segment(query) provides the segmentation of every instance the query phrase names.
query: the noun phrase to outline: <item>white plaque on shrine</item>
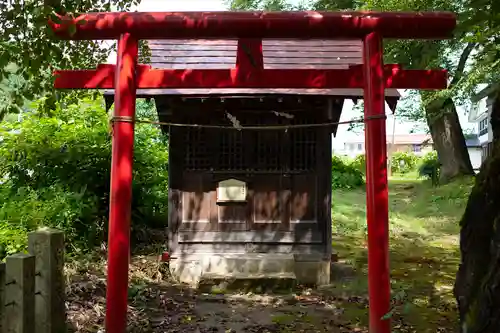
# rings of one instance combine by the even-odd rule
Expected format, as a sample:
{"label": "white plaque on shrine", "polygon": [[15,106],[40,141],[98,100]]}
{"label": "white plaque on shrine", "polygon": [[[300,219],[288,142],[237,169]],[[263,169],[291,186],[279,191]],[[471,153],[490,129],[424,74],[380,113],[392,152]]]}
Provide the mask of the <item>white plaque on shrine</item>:
{"label": "white plaque on shrine", "polygon": [[235,179],[229,179],[218,182],[217,190],[217,202],[245,202],[247,193],[247,187],[245,182]]}

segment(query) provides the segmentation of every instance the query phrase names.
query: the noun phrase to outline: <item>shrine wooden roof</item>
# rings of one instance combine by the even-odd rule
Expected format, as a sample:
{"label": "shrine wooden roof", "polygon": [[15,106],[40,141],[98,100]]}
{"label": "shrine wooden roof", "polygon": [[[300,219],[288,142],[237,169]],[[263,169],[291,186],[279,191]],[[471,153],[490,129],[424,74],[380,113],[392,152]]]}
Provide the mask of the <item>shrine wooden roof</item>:
{"label": "shrine wooden roof", "polygon": [[[264,69],[347,69],[349,65],[362,64],[361,42],[356,40],[341,41],[337,40],[320,41],[314,40],[263,40],[262,44],[263,48],[264,64]],[[236,62],[237,40],[150,40],[148,43],[152,53],[151,60],[153,67],[159,68],[224,69],[234,67]]]}
{"label": "shrine wooden roof", "polygon": [[[264,69],[346,69],[350,66],[362,64],[362,45],[360,40],[263,40]],[[226,69],[235,67],[237,50],[237,40],[191,40],[177,40],[149,40],[148,44],[151,51],[151,64],[152,68],[169,69]],[[363,97],[363,89],[139,89],[138,96],[171,95],[244,95],[265,94],[321,95],[330,96]],[[386,97],[401,97],[396,89],[386,89]]]}

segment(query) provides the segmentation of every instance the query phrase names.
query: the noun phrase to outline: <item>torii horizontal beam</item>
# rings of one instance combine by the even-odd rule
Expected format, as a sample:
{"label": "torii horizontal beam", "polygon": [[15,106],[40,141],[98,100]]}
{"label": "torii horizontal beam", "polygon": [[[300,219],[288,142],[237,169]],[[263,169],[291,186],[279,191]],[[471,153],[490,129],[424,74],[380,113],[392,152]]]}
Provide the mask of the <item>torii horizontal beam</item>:
{"label": "torii horizontal beam", "polygon": [[[176,89],[189,88],[255,88],[270,89],[274,88],[293,89],[325,89],[348,88],[364,88],[364,78],[362,65],[353,66],[348,69],[270,69],[249,71],[243,71],[238,68],[230,69],[153,69],[146,65],[137,65],[136,84],[138,89],[172,88]],[[384,65],[384,82],[385,88],[409,89],[444,89],[447,85],[447,72],[443,70],[405,70],[399,65]],[[65,70],[55,71],[55,89],[113,89],[115,85],[115,65],[98,65],[96,70]]]}
{"label": "torii horizontal beam", "polygon": [[65,16],[51,22],[54,32],[61,38],[74,40],[81,39],[116,39],[123,33],[130,33],[139,39],[202,38],[289,38],[300,39],[362,38],[371,32],[376,32],[383,38],[441,39],[450,38],[456,25],[456,15],[446,12],[338,12],[304,11],[302,12],[132,12],[88,13],[73,17]]}

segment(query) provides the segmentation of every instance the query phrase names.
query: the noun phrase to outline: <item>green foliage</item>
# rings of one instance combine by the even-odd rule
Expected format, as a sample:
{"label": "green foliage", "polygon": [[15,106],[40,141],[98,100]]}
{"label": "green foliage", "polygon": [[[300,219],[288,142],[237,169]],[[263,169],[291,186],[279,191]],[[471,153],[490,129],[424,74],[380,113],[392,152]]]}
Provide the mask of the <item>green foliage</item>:
{"label": "green foliage", "polygon": [[0,253],[0,258],[24,249],[27,241],[26,233],[40,226],[48,226],[58,228],[65,231],[67,239],[71,240],[71,246],[81,248],[96,245],[94,241],[98,242],[102,238],[103,218],[99,217],[99,197],[84,190],[78,193],[59,184],[37,189],[29,187],[11,188],[8,183],[1,187],[0,199],[3,203],[0,207]]}
{"label": "green foliage", "polygon": [[[458,26],[455,30],[454,38],[442,41],[428,40],[385,40],[385,62],[390,63],[400,63],[409,68],[433,68],[440,67],[448,70],[452,79],[448,89],[421,95],[417,92],[411,92],[407,98],[398,107],[399,118],[426,123],[426,112],[419,100],[425,105],[435,101],[445,100],[451,98],[462,104],[467,102],[468,98],[477,84],[486,82],[496,82],[500,77],[500,45],[498,38],[498,33],[500,26],[500,3],[495,0],[464,0],[456,1],[434,0],[410,0],[406,1],[390,0],[371,0],[367,1],[349,0],[312,0],[304,2],[300,7],[317,10],[365,10],[388,11],[450,11],[458,14]],[[231,9],[262,9],[283,10],[292,8],[293,1],[273,0],[230,0]]]}
{"label": "green foliage", "polygon": [[[4,235],[0,244],[7,253],[20,244],[17,236],[42,225],[64,229],[72,246],[89,247],[96,245],[105,239],[105,223],[108,216],[111,146],[109,121],[102,100],[86,99],[79,103],[55,108],[53,117],[41,117],[35,112],[24,113],[22,122],[3,122],[0,131],[0,179],[4,180],[0,187],[0,234]],[[133,229],[166,222],[168,175],[168,153],[166,143],[159,128],[148,125],[138,125],[136,129],[133,183],[133,201],[132,205]],[[147,102],[138,101],[138,109],[154,111]]]}
{"label": "green foliage", "polygon": [[[410,173],[418,170],[421,165],[425,163],[432,163],[428,161],[430,161],[437,157],[437,153],[434,151],[423,156],[419,156],[411,152],[396,152],[392,154],[391,159],[391,163],[390,165],[392,173],[399,174],[401,175]],[[366,170],[366,162],[364,154],[358,155],[348,164],[353,167],[357,170],[364,174]]]}
{"label": "green foliage", "polygon": [[339,0],[335,1],[329,0],[318,0],[314,2],[314,8],[318,10],[347,10],[356,8],[360,8],[363,3],[363,1],[359,0]]}
{"label": "green foliage", "polygon": [[418,158],[415,154],[407,152],[396,152],[391,155],[391,172],[396,173],[404,174],[415,170],[416,166],[417,166]]}
{"label": "green foliage", "polygon": [[430,179],[434,186],[438,184],[440,169],[441,164],[439,163],[437,152],[433,151],[424,156],[422,159],[418,169],[419,176],[421,177]]}
{"label": "green foliage", "polygon": [[[82,12],[94,12],[116,10],[128,10],[133,5],[138,4],[141,0],[64,0],[60,1],[52,0],[15,0],[11,1],[0,1],[0,119],[7,113],[19,113],[26,102],[44,97],[44,102],[38,105],[47,112],[53,109],[58,98],[53,88],[53,81],[52,72],[56,69],[93,68],[99,63],[105,62],[111,50],[115,48],[115,43],[106,43],[95,41],[64,41],[56,38],[47,23],[50,18],[57,20],[54,13],[63,11],[69,15]],[[72,92],[64,94],[77,95],[85,95],[89,92]],[[147,50],[142,42],[144,54],[147,58]]]}
{"label": "green foliage", "polygon": [[262,10],[275,11],[292,10],[296,7],[285,0],[231,0],[227,2],[231,10]]}
{"label": "green foliage", "polygon": [[348,161],[344,160],[339,157],[334,155],[332,158],[332,187],[336,189],[349,189],[356,188],[360,187],[364,185],[364,181],[362,172],[354,165]]}
{"label": "green foliage", "polygon": [[360,154],[355,157],[351,163],[351,165],[361,172],[361,173],[365,174],[366,170],[366,159],[365,154]]}
{"label": "green foliage", "polygon": [[463,87],[466,95],[474,92],[477,84],[484,83],[498,83],[500,76],[500,47],[498,30],[500,30],[500,2],[493,0],[466,0],[461,20],[463,28],[467,33],[464,38],[464,42],[476,44],[475,52],[472,56],[469,74],[463,80]]}

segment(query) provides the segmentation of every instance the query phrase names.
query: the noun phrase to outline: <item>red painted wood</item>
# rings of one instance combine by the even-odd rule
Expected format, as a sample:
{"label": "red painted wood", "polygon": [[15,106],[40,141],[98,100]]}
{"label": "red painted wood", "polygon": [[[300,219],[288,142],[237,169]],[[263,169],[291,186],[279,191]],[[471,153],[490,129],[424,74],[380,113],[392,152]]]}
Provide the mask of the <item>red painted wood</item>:
{"label": "red painted wood", "polygon": [[[453,13],[443,12],[322,12],[307,12],[139,12],[87,13],[74,18],[67,16],[60,23],[50,22],[52,28],[59,37],[67,39],[115,39],[124,32],[130,32],[140,39],[171,38],[325,38],[360,38],[373,31],[377,31],[383,38],[429,38],[433,39],[450,38],[456,25],[456,17]],[[71,25],[77,28],[73,35]]]}
{"label": "red painted wood", "polygon": [[169,262],[171,258],[171,256],[169,252],[167,251],[165,252],[163,252],[160,259],[163,262]]}
{"label": "red painted wood", "polygon": [[[390,333],[390,321],[381,318],[390,311],[390,293],[388,220],[388,191],[386,137],[386,119],[378,119],[365,122],[366,162],[366,177],[368,241],[368,275],[369,297],[369,333]],[[365,37],[363,46],[364,64],[364,111],[366,117],[385,115],[383,69],[383,52],[381,35],[377,33],[370,33]]]}
{"label": "red painted wood", "polygon": [[262,46],[262,39],[249,38],[247,39],[243,38],[238,40],[236,56],[236,65],[235,74],[230,77],[230,80],[238,82],[250,82],[258,79],[264,69],[264,60]]}
{"label": "red painted wood", "polygon": [[[326,70],[312,69],[271,69],[242,73],[242,69],[187,70],[151,69],[147,66],[139,65],[137,72],[137,88],[142,89],[167,88],[267,88],[306,88],[310,89],[341,88],[363,88],[364,86],[362,66],[353,66],[348,69],[330,69]],[[412,89],[443,89],[447,87],[447,72],[443,70],[404,70],[398,65],[384,65],[384,80],[385,88]],[[114,65],[101,65],[95,70],[81,70],[55,71],[55,89],[114,89],[114,83],[111,76],[114,72]]]}
{"label": "red painted wood", "polygon": [[[106,305],[106,332],[111,333],[121,333],[125,332],[127,321],[128,274],[130,251],[130,230],[132,187],[132,171],[134,136],[134,122],[118,121],[113,125],[110,200],[108,254],[108,267]],[[116,84],[114,116],[133,118],[135,113],[136,88],[135,81],[138,52],[138,41],[131,35],[125,32],[118,42]]]}
{"label": "red painted wood", "polygon": [[264,68],[264,59],[263,52],[262,39],[249,38],[247,39],[240,39],[238,40],[236,56],[236,67],[238,71],[243,72],[262,71]]}

